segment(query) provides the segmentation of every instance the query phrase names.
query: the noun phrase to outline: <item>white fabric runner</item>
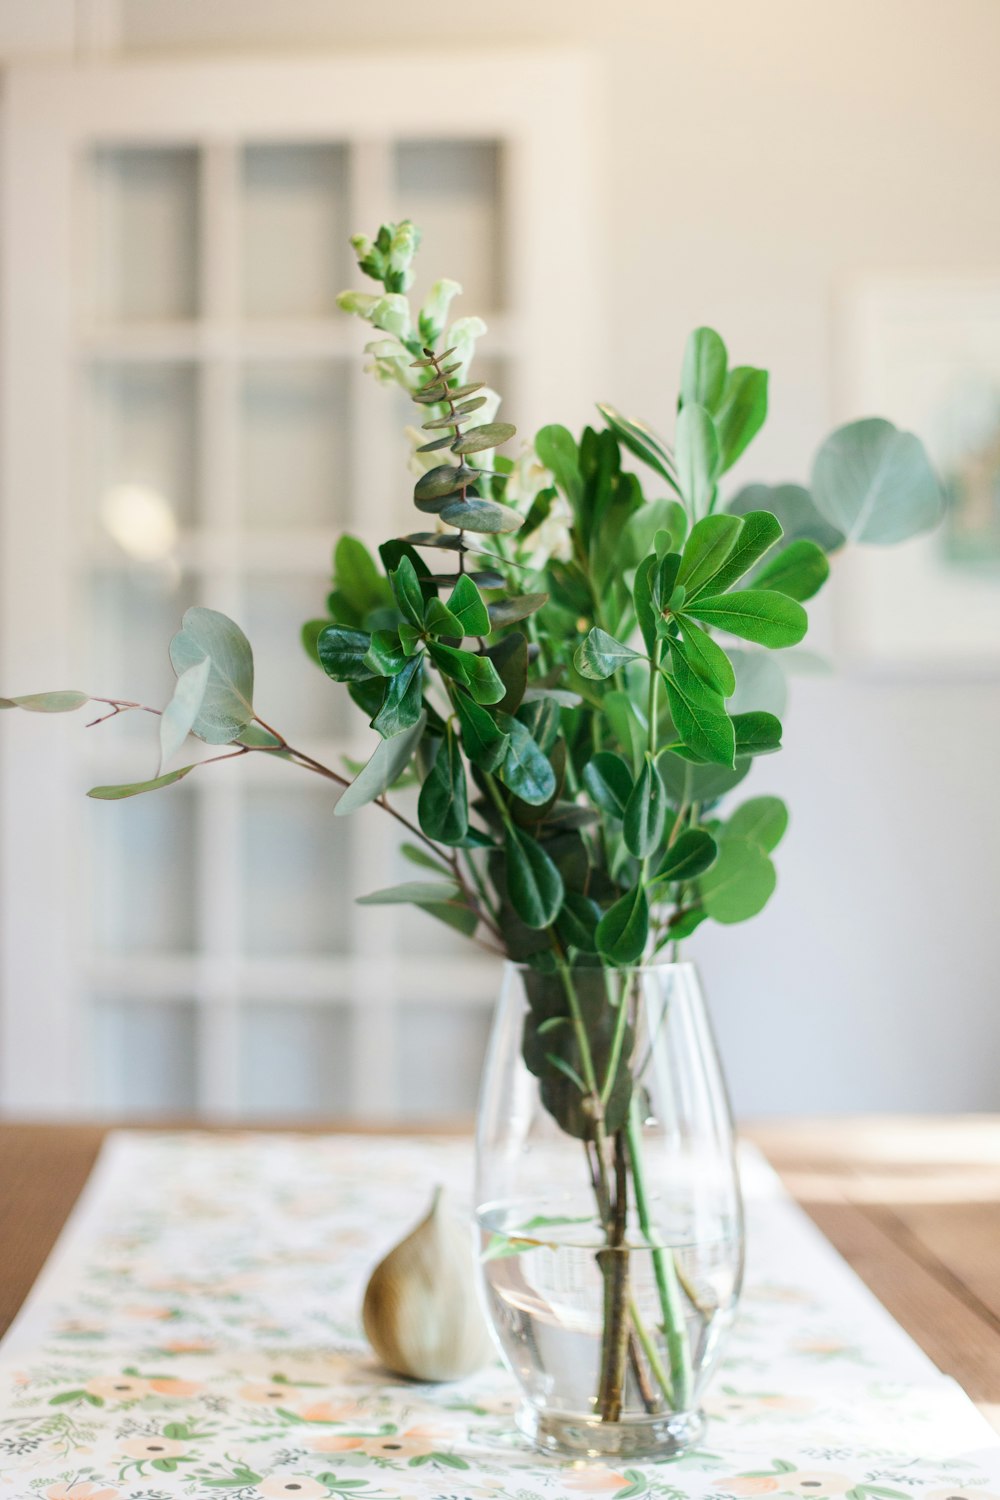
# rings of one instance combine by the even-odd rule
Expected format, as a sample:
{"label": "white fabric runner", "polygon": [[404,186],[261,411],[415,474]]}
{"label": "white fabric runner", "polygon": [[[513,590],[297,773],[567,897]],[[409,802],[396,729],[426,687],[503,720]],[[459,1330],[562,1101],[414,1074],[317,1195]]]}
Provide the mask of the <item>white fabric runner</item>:
{"label": "white fabric runner", "polygon": [[514,1384],[499,1365],[459,1384],[427,1386],[391,1380],[376,1366],[359,1332],[358,1303],[369,1268],[423,1213],[435,1182],[449,1184],[459,1207],[468,1203],[472,1150],[467,1142],[252,1134],[116,1134],[109,1139],[79,1204],[25,1307],[0,1347],[0,1500],[169,1500],[173,1497],[316,1500],[550,1500],[554,1497],[606,1496],[626,1500],[731,1500],[765,1494],[860,1500],[1000,1500],[1000,1440],[955,1383],[941,1375],[839,1258],[754,1152],[745,1157],[750,1264],[741,1315],[706,1403],[711,1419],[702,1447],[679,1462],[610,1467],[544,1459],[528,1450],[513,1428]]}

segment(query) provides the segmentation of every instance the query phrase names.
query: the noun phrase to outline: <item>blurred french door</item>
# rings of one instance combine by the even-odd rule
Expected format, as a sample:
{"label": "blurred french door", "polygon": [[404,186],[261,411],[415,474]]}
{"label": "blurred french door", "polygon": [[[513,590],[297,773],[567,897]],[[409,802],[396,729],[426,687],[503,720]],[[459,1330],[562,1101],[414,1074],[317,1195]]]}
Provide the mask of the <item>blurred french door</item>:
{"label": "blurred french door", "polygon": [[[347,528],[372,543],[411,524],[402,403],[363,375],[362,331],[335,308],[336,292],[358,282],[347,236],[407,215],[424,227],[421,291],[435,274],[454,275],[466,288],[458,310],[487,317],[479,370],[505,394],[504,414],[528,429],[538,419],[585,419],[597,366],[593,233],[593,103],[587,65],[571,57],[506,56],[106,65],[13,69],[4,82],[3,112],[1,693],[70,687],[162,705],[172,686],[165,647],[187,605],[207,603],[236,617],[254,642],[260,711],[328,763],[369,754],[373,732],[300,650],[299,624],[322,611],[334,538]],[[352,898],[401,876],[392,829],[375,809],[338,821],[323,783],[281,764],[216,766],[165,792],[110,806],[85,800],[87,786],[154,774],[157,725],[138,713],[86,730],[84,713],[60,719],[4,714],[0,797],[2,1036],[0,1106],[7,1114],[443,1117],[469,1111],[497,976],[495,966],[428,918],[356,908]]]}

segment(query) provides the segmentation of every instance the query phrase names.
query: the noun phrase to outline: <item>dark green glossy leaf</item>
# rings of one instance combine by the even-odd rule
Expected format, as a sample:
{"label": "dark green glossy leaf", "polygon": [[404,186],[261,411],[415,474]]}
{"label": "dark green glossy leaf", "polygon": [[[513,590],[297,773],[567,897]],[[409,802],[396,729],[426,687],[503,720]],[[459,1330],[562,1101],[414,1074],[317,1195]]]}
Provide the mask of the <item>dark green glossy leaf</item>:
{"label": "dark green glossy leaf", "polygon": [[598,950],[607,961],[616,965],[629,965],[638,962],[644,953],[649,931],[649,913],[647,897],[641,885],[624,894],[605,914],[597,926],[595,937]]}
{"label": "dark green glossy leaf", "polygon": [[654,553],[642,560],[637,568],[633,588],[633,599],[636,616],[648,653],[654,652],[658,636],[657,627],[659,616],[652,597],[652,579],[659,562]]}
{"label": "dark green glossy leaf", "polygon": [[712,515],[705,517],[694,525],[685,544],[676,582],[685,586],[687,602],[708,586],[714,577],[721,569],[735,546],[743,525],[742,518],[724,515]]}
{"label": "dark green glossy leaf", "polygon": [[513,714],[523,700],[527,685],[528,661],[527,642],[523,633],[515,631],[487,651],[488,658],[493,664],[501,680],[504,692],[498,706],[502,712]]}
{"label": "dark green glossy leaf", "polygon": [[583,773],[584,786],[594,803],[604,811],[623,821],[634,786],[632,773],[626,761],[617,753],[609,751],[600,751],[595,754],[585,767]]}
{"label": "dark green glossy leaf", "polygon": [[749,367],[736,367],[728,375],[723,398],[716,415],[719,440],[721,465],[720,472],[727,472],[741,455],[763,424],[767,415],[768,381],[767,372]]}
{"label": "dark green glossy leaf", "polygon": [[710,509],[715,491],[715,482],[720,471],[720,443],[713,418],[703,406],[684,405],[678,414],[675,435],[675,449],[680,489],[692,514],[704,517]]}
{"label": "dark green glossy leaf", "polygon": [[730,816],[726,825],[726,837],[738,837],[760,845],[768,853],[772,853],[783,837],[788,825],[788,810],[782,799],[772,796],[759,796],[742,803]]}
{"label": "dark green glossy leaf", "polygon": [[464,501],[455,501],[444,505],[439,512],[441,520],[454,527],[479,534],[512,534],[524,524],[521,515],[510,507],[488,499],[470,498]]}
{"label": "dark green glossy leaf", "polygon": [[647,755],[625,808],[623,823],[623,836],[627,847],[637,858],[644,858],[656,849],[663,837],[666,812],[666,791],[658,770]]}
{"label": "dark green glossy leaf", "polygon": [[389,683],[383,703],[371,723],[371,727],[377,730],[384,739],[389,739],[416,724],[422,713],[422,667],[423,657],[422,653],[407,659],[399,672],[389,679]]}
{"label": "dark green glossy leaf", "polygon": [[417,810],[420,827],[429,838],[447,845],[455,845],[461,842],[468,830],[467,790],[464,766],[457,737],[449,730],[428,773],[421,786]]}
{"label": "dark green glossy leaf", "polygon": [[763,589],[750,589],[719,595],[703,595],[686,605],[686,609],[700,620],[739,637],[773,649],[794,645],[803,639],[808,627],[808,618],[801,604],[783,594]]}
{"label": "dark green glossy leaf", "polygon": [[493,662],[489,657],[443,645],[438,642],[429,642],[428,649],[430,656],[441,671],[447,676],[465,685],[479,704],[499,704],[505,697],[505,686]]}
{"label": "dark green glossy leaf", "polygon": [[744,515],[742,528],[731,551],[722,566],[710,579],[712,594],[722,594],[741,578],[781,539],[782,531],[780,523],[774,515],[765,511],[752,511]]}
{"label": "dark green glossy leaf", "polygon": [[735,732],[721,695],[710,688],[689,668],[683,658],[674,656],[672,660],[673,672],[666,677],[667,695],[671,716],[683,741],[705,761],[727,767],[734,766],[735,750]]}
{"label": "dark green glossy leaf", "polygon": [[698,904],[673,914],[668,924],[668,941],[679,942],[691,936],[708,917],[708,913]]}
{"label": "dark green glossy leaf", "polygon": [[426,631],[433,636],[460,640],[465,634],[461,622],[441,600],[435,597],[427,601],[424,622]]}
{"label": "dark green glossy leaf", "polygon": [[626,447],[663,478],[677,491],[677,486],[674,462],[667,445],[660,439],[642,422],[626,417],[608,404],[598,403],[598,408],[610,428]]}
{"label": "dark green glossy leaf", "polygon": [[408,654],[401,645],[399,632],[390,630],[377,630],[372,633],[369,648],[364,658],[364,664],[375,676],[384,677],[394,676],[401,671],[406,662]]}
{"label": "dark green glossy leaf", "polygon": [[524,831],[510,825],[507,830],[505,845],[507,892],[515,912],[530,929],[541,929],[551,926],[558,914],[563,901],[564,891],[562,878],[555,864],[537,841]]}
{"label": "dark green glossy leaf", "polygon": [[486,772],[494,772],[503,761],[510,747],[510,737],[497,723],[492,714],[463,691],[459,689],[455,695],[455,705],[461,729],[463,749],[469,760]]}
{"label": "dark green glossy leaf", "polygon": [[671,883],[688,881],[701,875],[711,866],[717,855],[717,846],[715,840],[706,830],[699,828],[690,828],[681,833],[668,849],[655,873],[654,881]]}
{"label": "dark green glossy leaf", "polygon": [[458,581],[448,601],[448,608],[453,616],[460,622],[461,628],[459,634],[466,637],[479,637],[488,634],[490,629],[490,618],[485,604],[476,585],[468,575],[463,575]]}
{"label": "dark green glossy leaf", "polygon": [[674,638],[671,642],[671,650],[674,656],[681,655],[688,667],[708,686],[724,698],[728,698],[735,692],[736,676],[730,660],[722,648],[705,632],[686,616],[679,621],[683,639]]}
{"label": "dark green glossy leaf", "polygon": [[760,845],[747,839],[726,837],[721,841],[717,860],[699,880],[699,894],[706,913],[715,920],[726,925],[749,919],[763,909],[775,888],[776,874],[773,864]]}
{"label": "dark green glossy leaf", "polygon": [[374,560],[362,542],[353,536],[345,535],[338,540],[334,554],[334,576],[336,589],[357,617],[360,624],[371,611],[392,604],[392,595],[388,580],[380,573]]}
{"label": "dark green glossy leaf", "polygon": [[512,424],[505,422],[494,422],[466,429],[454,445],[454,451],[459,454],[468,454],[493,449],[505,443],[515,436],[517,430]]}
{"label": "dark green glossy leaf", "polygon": [[736,752],[738,756],[764,754],[780,749],[782,729],[781,722],[774,715],[760,711],[753,711],[732,716],[736,740]]}
{"label": "dark green glossy leaf", "polygon": [[88,797],[98,800],[117,801],[171,785],[187,776],[192,770],[196,769],[196,765],[189,765],[149,780],[130,784],[97,786],[87,793]]}
{"label": "dark green glossy leaf", "polygon": [[403,554],[396,569],[390,575],[391,587],[401,612],[409,623],[420,631],[423,627],[425,602],[417,570],[411,558]]}
{"label": "dark green glossy leaf", "polygon": [[677,806],[697,804],[703,807],[712,804],[741,782],[748,775],[752,762],[748,756],[737,760],[733,768],[710,764],[694,764],[671,752],[665,752],[658,757],[658,766],[672,802]]}
{"label": "dark green glossy leaf", "polygon": [[[421,453],[440,451],[446,448],[450,448],[455,441],[453,433],[449,431],[442,436],[427,442],[417,447],[416,452]],[[436,425],[444,425],[450,427],[456,426],[450,419]],[[422,424],[426,428],[429,424]]]}
{"label": "dark green glossy leaf", "polygon": [[541,689],[533,689],[519,709],[516,716],[529,730],[544,753],[548,755],[557,740],[560,728],[560,711],[561,705],[558,700]]}
{"label": "dark green glossy leaf", "polygon": [[528,617],[548,603],[549,595],[544,593],[535,593],[526,595],[513,596],[490,603],[487,607],[491,628],[500,629]]}
{"label": "dark green glossy leaf", "polygon": [[377,671],[366,660],[372,641],[370,633],[339,625],[328,625],[323,628],[317,639],[317,649],[320,662],[328,676],[339,682],[363,681],[374,676],[387,675]]}
{"label": "dark green glossy leaf", "polygon": [[752,580],[753,588],[777,591],[799,601],[805,601],[814,596],[827,580],[830,569],[826,554],[817,543],[808,539],[799,539],[791,543],[761,568]]}
{"label": "dark green glossy leaf", "polygon": [[378,798],[393,785],[406,769],[422,737],[426,722],[426,715],[422,713],[416,724],[390,739],[381,740],[367,763],[340,797],[334,809],[335,816],[346,816]]}
{"label": "dark green glossy leaf", "polygon": [[574,664],[582,676],[592,680],[604,680],[631,661],[638,659],[640,654],[620,642],[599,627],[592,627],[583,643],[578,648],[574,657]]}
{"label": "dark green glossy leaf", "polygon": [[601,916],[601,910],[597,903],[581,893],[567,890],[564,896],[563,906],[556,923],[556,930],[564,946],[585,953],[597,952],[596,929]]}
{"label": "dark green glossy leaf", "polygon": [[497,713],[497,722],[510,739],[508,751],[499,771],[500,780],[522,801],[532,806],[540,806],[549,801],[556,793],[556,779],[552,766],[539,747],[529,729],[513,716]]}

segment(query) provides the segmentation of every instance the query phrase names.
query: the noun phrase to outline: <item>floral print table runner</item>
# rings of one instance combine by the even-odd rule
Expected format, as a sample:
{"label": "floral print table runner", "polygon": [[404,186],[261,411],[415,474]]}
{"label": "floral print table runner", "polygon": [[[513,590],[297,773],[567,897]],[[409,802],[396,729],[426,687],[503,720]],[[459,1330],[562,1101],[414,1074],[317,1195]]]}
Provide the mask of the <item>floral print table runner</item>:
{"label": "floral print table runner", "polygon": [[1000,1441],[957,1386],[938,1372],[844,1264],[755,1154],[746,1154],[749,1266],[742,1314],[706,1403],[711,1419],[702,1447],[679,1462],[611,1467],[542,1458],[528,1450],[514,1428],[515,1386],[499,1364],[464,1382],[430,1387],[394,1380],[376,1366],[359,1332],[360,1293],[373,1262],[422,1214],[435,1182],[450,1186],[457,1207],[468,1207],[472,1149],[467,1142],[296,1136],[120,1133],[112,1136],[52,1259],[0,1350],[0,1500],[172,1500],[176,1496],[238,1500],[538,1500],[589,1496],[631,1500],[731,1500],[766,1495],[840,1500],[1000,1500]]}

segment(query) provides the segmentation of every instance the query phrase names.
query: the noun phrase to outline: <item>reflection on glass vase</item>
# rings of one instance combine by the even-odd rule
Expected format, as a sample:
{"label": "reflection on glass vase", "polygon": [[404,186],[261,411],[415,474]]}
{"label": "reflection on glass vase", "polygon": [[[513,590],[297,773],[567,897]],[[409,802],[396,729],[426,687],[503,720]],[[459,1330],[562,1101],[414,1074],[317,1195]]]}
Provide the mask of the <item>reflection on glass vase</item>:
{"label": "reflection on glass vase", "polygon": [[508,963],[487,1058],[478,1118],[476,1202],[482,1291],[496,1341],[525,1398],[518,1425],[539,1449],[581,1457],[677,1457],[698,1441],[705,1426],[699,1403],[735,1314],[743,1270],[743,1218],[730,1109],[697,973],[687,962],[627,970],[553,965],[548,972]]}

